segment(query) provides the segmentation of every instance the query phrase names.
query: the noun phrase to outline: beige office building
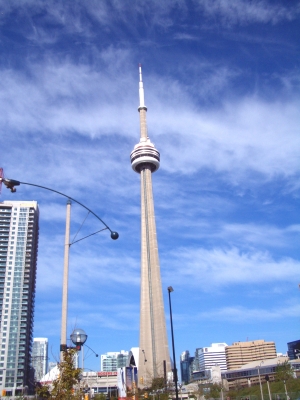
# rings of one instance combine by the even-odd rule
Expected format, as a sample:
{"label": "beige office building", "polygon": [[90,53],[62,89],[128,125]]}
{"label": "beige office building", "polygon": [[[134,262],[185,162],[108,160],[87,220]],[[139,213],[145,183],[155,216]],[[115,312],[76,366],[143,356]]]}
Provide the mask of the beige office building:
{"label": "beige office building", "polygon": [[142,77],[141,64],[139,70],[140,79],[139,82],[139,96],[140,104],[138,109],[140,117],[140,140],[131,153],[131,164],[134,171],[140,174],[141,180],[141,283],[140,306],[140,336],[138,366],[138,381],[140,387],[150,386],[153,378],[162,377],[170,371],[170,358],[168,346],[160,270],[153,197],[152,186],[152,173],[158,169],[160,164],[160,155],[148,136],[146,118],[147,109],[144,102],[144,91]]}
{"label": "beige office building", "polygon": [[227,365],[227,369],[230,370],[237,369],[248,363],[261,360],[272,359],[276,357],[276,351],[275,342],[266,342],[263,340],[257,340],[253,341],[241,342],[236,342],[231,345],[225,348],[225,352]]}

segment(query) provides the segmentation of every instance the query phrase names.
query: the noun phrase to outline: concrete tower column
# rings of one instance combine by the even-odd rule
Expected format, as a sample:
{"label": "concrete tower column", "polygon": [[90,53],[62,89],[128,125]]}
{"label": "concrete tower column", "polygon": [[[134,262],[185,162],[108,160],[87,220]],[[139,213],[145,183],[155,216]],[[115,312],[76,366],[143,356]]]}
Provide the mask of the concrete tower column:
{"label": "concrete tower column", "polygon": [[139,88],[140,105],[138,109],[140,114],[140,141],[134,148],[131,154],[131,161],[133,170],[141,175],[141,282],[140,305],[140,328],[139,361],[138,374],[140,387],[149,386],[154,378],[160,377],[164,377],[164,364],[168,373],[171,369],[164,309],[159,260],[155,218],[152,184],[152,173],[156,171],[159,167],[160,161],[160,155],[149,138],[147,132],[147,128],[146,115],[147,109],[144,103],[144,91],[143,87],[141,66],[140,64],[139,69],[140,80]]}

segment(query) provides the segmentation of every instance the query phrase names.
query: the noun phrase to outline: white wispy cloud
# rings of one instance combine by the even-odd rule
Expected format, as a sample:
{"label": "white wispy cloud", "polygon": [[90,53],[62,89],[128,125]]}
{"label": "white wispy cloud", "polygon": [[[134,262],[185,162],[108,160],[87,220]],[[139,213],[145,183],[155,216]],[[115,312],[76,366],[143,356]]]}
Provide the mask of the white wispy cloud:
{"label": "white wispy cloud", "polygon": [[235,24],[264,23],[270,22],[275,24],[283,20],[290,20],[295,19],[300,10],[299,5],[290,5],[286,3],[278,4],[263,0],[253,0],[249,1],[245,0],[196,0],[199,5],[205,12],[209,16],[219,17],[223,23],[228,25]]}
{"label": "white wispy cloud", "polygon": [[[163,136],[162,140],[162,146],[169,149],[165,166],[170,172],[175,172],[177,168],[181,173],[192,173],[201,168],[212,168],[218,172],[224,171],[237,180],[248,171],[256,171],[269,179],[277,175],[292,176],[299,172],[297,150],[300,146],[299,137],[297,133],[298,119],[298,100],[292,100],[285,103],[279,102],[267,102],[257,98],[245,98],[238,101],[228,102],[222,109],[193,112],[187,109],[181,110],[180,119],[174,118],[174,107],[160,112],[156,110],[155,116],[160,123],[154,122],[154,130]],[[189,140],[185,140],[188,132]]]}
{"label": "white wispy cloud", "polygon": [[[125,1],[119,0],[99,2],[95,0],[84,3],[77,0],[61,2],[50,1],[45,3],[40,0],[26,0],[21,3],[16,0],[1,3],[1,8],[2,19],[13,12],[26,19],[27,23],[24,27],[27,32],[27,38],[40,43],[48,43],[56,40],[59,35],[59,30],[63,27],[66,34],[82,34],[88,37],[93,35],[93,26],[91,21],[95,21],[107,30],[111,30],[113,25],[115,31],[120,28],[120,23],[126,25],[128,30],[134,34],[138,34],[138,22],[143,23],[150,30],[156,27],[166,30],[173,26],[177,21],[185,18],[190,4],[185,0],[169,0],[159,1],[155,0],[147,3],[142,3],[138,1]],[[219,18],[222,23],[228,25],[235,24],[266,23],[270,22],[275,24],[283,20],[293,20],[299,12],[299,5],[277,4],[264,0],[253,0],[249,1],[243,0],[193,0],[192,5],[209,17]],[[55,33],[47,34],[43,25],[51,24],[56,27]],[[173,13],[174,9],[181,14],[175,18]]]}
{"label": "white wispy cloud", "polygon": [[[278,281],[285,282],[293,280],[299,269],[300,264],[298,260],[287,257],[276,259],[269,252],[252,251],[244,252],[234,247],[226,249],[215,247],[213,249],[197,248],[180,248],[173,252],[169,259],[172,260],[172,265],[176,270],[175,276],[166,269],[163,273],[167,280],[171,278],[177,282],[188,282],[194,285],[199,285],[203,291],[208,291],[215,286],[225,286],[236,285],[242,283],[248,284],[253,283],[261,284],[270,283]],[[184,269],[181,268],[184,264]],[[205,283],[205,285],[200,284]]]}
{"label": "white wispy cloud", "polygon": [[281,307],[271,308],[266,309],[262,308],[240,307],[241,306],[224,307],[217,309],[211,309],[207,311],[202,312],[197,315],[197,318],[202,319],[217,319],[224,321],[224,320],[236,323],[243,323],[247,322],[250,323],[254,320],[267,322],[265,321],[279,320],[288,317],[288,318],[293,317],[298,314],[300,310],[300,306],[297,304],[289,304]]}
{"label": "white wispy cloud", "polygon": [[262,225],[253,224],[253,223],[251,224],[225,224],[221,226],[217,226],[212,234],[215,238],[219,237],[228,243],[239,243],[240,246],[254,246],[257,248],[287,248],[290,246],[294,246],[300,233],[300,225],[292,225],[285,228],[280,228],[276,226]]}
{"label": "white wispy cloud", "polygon": [[[299,172],[298,149],[300,147],[298,131],[299,121],[299,101],[294,98],[280,100],[266,101],[257,96],[228,100],[218,107],[207,110],[196,109],[192,97],[180,83],[148,77],[146,81],[146,99],[151,105],[148,115],[150,136],[154,142],[157,137],[161,147],[168,149],[161,166],[169,172],[180,172],[188,175],[205,168],[226,174],[231,180],[242,180],[251,172],[255,172],[268,179],[272,179],[278,175],[292,178]],[[137,93],[132,76],[126,77],[125,71],[117,76],[111,73],[111,67],[106,64],[106,70],[96,71],[85,65],[78,65],[68,62],[49,62],[31,66],[32,77],[29,81],[26,75],[13,73],[8,70],[2,70],[3,77],[0,98],[2,113],[0,119],[1,126],[8,130],[12,131],[10,141],[19,140],[29,132],[35,132],[32,137],[33,143],[42,143],[42,136],[56,135],[71,138],[74,134],[97,138],[115,134],[135,142],[134,134],[137,138],[138,118],[134,112]],[[48,153],[48,170],[52,169],[51,162],[65,149],[61,146],[57,149],[52,145],[53,156]],[[74,153],[74,162],[64,166],[66,178],[75,173],[76,166]],[[220,83],[220,71],[216,71],[214,79]],[[228,82],[230,78],[222,73],[221,81]],[[82,158],[83,154],[78,147],[76,159]],[[116,157],[113,161],[115,170],[119,162]],[[120,147],[113,147],[113,152],[122,151]],[[120,99],[117,108],[115,102],[116,98]],[[92,150],[87,150],[93,155]]]}

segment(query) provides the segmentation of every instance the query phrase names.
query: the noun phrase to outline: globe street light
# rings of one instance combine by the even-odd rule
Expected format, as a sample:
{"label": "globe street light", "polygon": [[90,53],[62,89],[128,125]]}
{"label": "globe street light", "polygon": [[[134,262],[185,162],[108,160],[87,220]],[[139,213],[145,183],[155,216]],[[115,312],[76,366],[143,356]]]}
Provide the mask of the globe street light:
{"label": "globe street light", "polygon": [[175,385],[176,400],[178,400],[178,381],[176,363],[175,348],[174,339],[173,326],[172,315],[171,298],[170,293],[174,291],[174,289],[170,286],[168,287],[169,303],[170,314],[171,330],[172,342],[173,356],[173,360],[174,366],[173,373]]}
{"label": "globe street light", "polygon": [[[76,346],[76,350],[79,351],[81,350],[82,352],[82,373],[84,370],[84,355],[83,346],[86,341],[88,336],[87,335],[84,330],[80,329],[75,329],[70,336],[72,343]],[[81,349],[82,346],[82,350]]]}

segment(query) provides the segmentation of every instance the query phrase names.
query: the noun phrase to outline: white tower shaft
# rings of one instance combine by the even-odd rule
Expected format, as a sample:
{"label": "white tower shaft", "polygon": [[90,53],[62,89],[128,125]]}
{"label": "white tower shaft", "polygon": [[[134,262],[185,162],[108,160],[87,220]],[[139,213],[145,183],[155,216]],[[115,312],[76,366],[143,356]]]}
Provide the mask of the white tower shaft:
{"label": "white tower shaft", "polygon": [[139,75],[140,79],[139,86],[140,105],[138,110],[140,114],[140,143],[135,148],[131,154],[131,160],[133,169],[141,175],[141,286],[140,309],[140,333],[139,356],[139,365],[138,374],[140,387],[151,385],[153,378],[163,377],[165,372],[170,372],[170,359],[167,336],[161,280],[157,239],[152,186],[152,172],[158,169],[160,160],[159,153],[149,139],[147,132],[146,113],[147,109],[144,103],[144,91],[143,87],[141,65],[139,65]]}

